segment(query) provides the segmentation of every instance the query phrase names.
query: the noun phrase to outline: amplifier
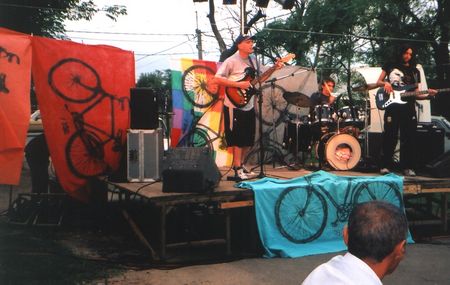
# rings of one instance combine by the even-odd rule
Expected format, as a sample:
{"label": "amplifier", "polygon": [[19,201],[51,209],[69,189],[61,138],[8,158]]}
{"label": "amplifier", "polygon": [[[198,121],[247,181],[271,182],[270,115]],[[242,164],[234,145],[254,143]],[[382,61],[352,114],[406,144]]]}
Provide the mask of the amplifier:
{"label": "amplifier", "polygon": [[212,191],[219,183],[221,175],[219,170],[213,158],[209,148],[183,147],[179,147],[170,149],[169,150],[164,158],[162,175],[163,179],[163,192],[173,192],[184,193],[186,192],[201,193]]}
{"label": "amplifier", "polygon": [[161,179],[161,172],[162,158],[164,153],[163,150],[163,140],[162,129],[148,130],[129,129],[127,135],[127,180],[130,182],[149,182]]}
{"label": "amplifier", "polygon": [[154,129],[158,128],[158,104],[159,104],[157,95],[155,93],[151,88],[130,88],[130,129]]}
{"label": "amplifier", "polygon": [[426,164],[432,161],[444,153],[444,141],[445,133],[444,129],[436,127],[432,125],[424,125],[420,124],[417,126],[416,137],[416,153],[417,157],[416,158],[417,168],[419,169],[424,168]]}
{"label": "amplifier", "polygon": [[443,154],[427,164],[427,168],[432,176],[441,178],[450,177],[450,151],[447,151],[447,152]]}

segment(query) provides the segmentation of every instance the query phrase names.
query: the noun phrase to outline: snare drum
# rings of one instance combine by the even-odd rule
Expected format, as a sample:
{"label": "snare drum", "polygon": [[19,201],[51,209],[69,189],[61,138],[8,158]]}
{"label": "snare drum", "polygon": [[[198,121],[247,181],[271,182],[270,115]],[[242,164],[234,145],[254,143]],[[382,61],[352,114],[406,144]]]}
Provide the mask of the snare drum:
{"label": "snare drum", "polygon": [[337,133],[330,133],[323,136],[318,144],[317,144],[315,149],[317,158],[325,161],[332,167],[336,170],[349,170],[355,167],[358,163],[361,157],[361,148],[359,143],[357,139],[349,134]]}
{"label": "snare drum", "polygon": [[314,114],[313,123],[329,123],[333,122],[332,113],[332,108],[328,105],[318,105],[314,107]]}

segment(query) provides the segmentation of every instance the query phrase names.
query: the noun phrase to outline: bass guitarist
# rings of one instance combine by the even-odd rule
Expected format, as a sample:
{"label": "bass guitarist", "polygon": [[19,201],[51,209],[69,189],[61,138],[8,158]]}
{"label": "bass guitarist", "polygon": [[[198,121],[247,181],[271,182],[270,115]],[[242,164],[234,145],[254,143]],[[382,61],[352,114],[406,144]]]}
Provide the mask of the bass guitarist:
{"label": "bass guitarist", "polygon": [[[254,96],[244,104],[234,104],[227,94],[224,101],[224,110],[225,137],[228,147],[233,147],[233,168],[235,172],[235,177],[240,180],[248,179],[250,171],[242,164],[246,154],[255,141],[255,133],[256,123],[254,107]],[[250,80],[242,80],[250,72],[254,72],[251,77],[257,77],[256,72],[267,68],[262,66],[253,56],[249,56],[254,52],[254,37],[247,35],[240,35],[235,42],[238,50],[221,64],[214,78],[215,83],[226,88],[236,88],[242,90],[247,90],[253,87]],[[283,67],[283,62],[276,62],[276,69]]]}
{"label": "bass guitarist", "polygon": [[[385,174],[390,172],[393,166],[392,159],[398,139],[398,132],[400,129],[401,165],[404,176],[415,176],[415,166],[416,147],[415,136],[417,125],[417,119],[414,101],[433,98],[437,91],[433,89],[428,89],[428,94],[419,94],[415,96],[403,99],[406,103],[402,104],[394,103],[386,107],[384,117],[384,126],[382,144],[382,155],[380,173]],[[398,49],[398,53],[394,61],[383,66],[382,71],[377,82],[377,86],[384,88],[385,94],[390,94],[394,90],[415,91],[420,89],[420,84],[421,80],[419,71],[416,67],[416,62],[413,48],[409,44],[404,44]]]}

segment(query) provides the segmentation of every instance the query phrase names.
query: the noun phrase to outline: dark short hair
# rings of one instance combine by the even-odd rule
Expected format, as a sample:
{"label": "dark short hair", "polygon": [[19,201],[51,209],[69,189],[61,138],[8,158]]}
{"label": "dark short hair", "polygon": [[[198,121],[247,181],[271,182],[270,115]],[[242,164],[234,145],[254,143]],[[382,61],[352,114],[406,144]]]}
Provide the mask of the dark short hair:
{"label": "dark short hair", "polygon": [[336,85],[335,81],[330,77],[327,77],[323,79],[322,78],[321,85],[327,84],[325,83],[331,82],[335,85]]}
{"label": "dark short hair", "polygon": [[349,217],[348,226],[348,251],[352,254],[361,259],[370,258],[380,262],[394,250],[395,246],[406,238],[408,227],[405,215],[400,208],[390,203],[383,201],[371,201],[355,205]]}

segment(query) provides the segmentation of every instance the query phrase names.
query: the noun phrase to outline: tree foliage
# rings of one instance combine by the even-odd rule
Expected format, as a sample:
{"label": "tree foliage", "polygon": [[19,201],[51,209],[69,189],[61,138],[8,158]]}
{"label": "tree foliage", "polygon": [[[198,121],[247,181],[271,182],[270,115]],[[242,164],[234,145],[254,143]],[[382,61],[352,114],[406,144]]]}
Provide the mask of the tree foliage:
{"label": "tree foliage", "polygon": [[443,82],[448,81],[450,73],[448,68],[449,56],[448,42],[449,38],[450,22],[448,15],[450,8],[450,0],[407,0],[403,1],[387,0],[344,0],[340,1],[326,0],[309,1],[303,0],[286,21],[270,23],[261,33],[264,41],[257,43],[262,44],[264,48],[270,47],[271,52],[282,49],[296,53],[301,59],[300,64],[315,67],[327,66],[332,68],[330,72],[342,71],[347,68],[345,63],[366,63],[372,65],[379,65],[390,59],[396,48],[401,42],[408,41],[412,42],[416,49],[419,57],[418,61],[427,67],[431,78]]}
{"label": "tree foliage", "polygon": [[[336,73],[348,87],[347,93],[351,93],[350,88],[352,75],[351,70],[353,66],[364,64],[374,66],[379,66],[393,58],[394,52],[401,43],[408,42],[413,45],[418,56],[417,61],[422,64],[426,72],[429,85],[435,87],[447,87],[450,82],[449,48],[450,26],[450,0],[407,0],[403,1],[391,0],[298,0],[298,4],[286,21],[277,21],[271,23],[257,35],[257,45],[266,52],[277,56],[284,51],[296,53],[298,60],[297,64],[317,69],[321,78]],[[449,105],[450,100],[442,96],[442,103],[435,104],[436,110],[441,106]],[[450,111],[442,108],[440,112],[449,117]]]}
{"label": "tree foliage", "polygon": [[97,13],[103,12],[108,17],[113,20],[116,20],[118,16],[127,14],[125,6],[116,5],[101,7],[96,6],[93,0],[4,0],[0,0],[0,26],[8,28],[17,31],[42,36],[57,38],[65,38],[64,20],[91,20],[93,16]]}

